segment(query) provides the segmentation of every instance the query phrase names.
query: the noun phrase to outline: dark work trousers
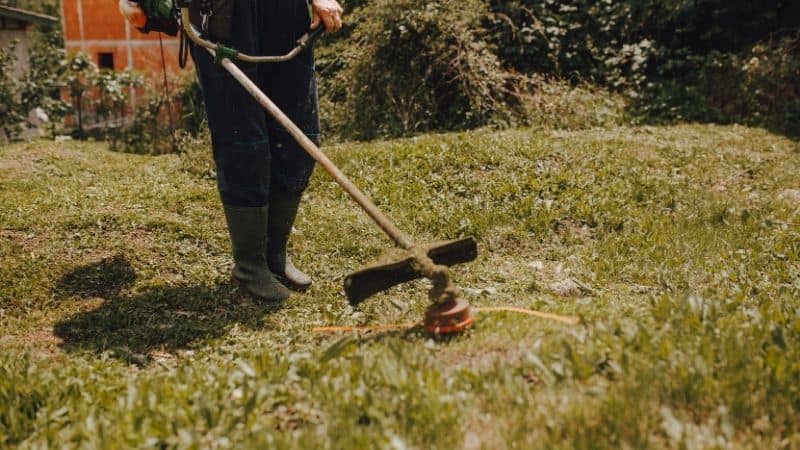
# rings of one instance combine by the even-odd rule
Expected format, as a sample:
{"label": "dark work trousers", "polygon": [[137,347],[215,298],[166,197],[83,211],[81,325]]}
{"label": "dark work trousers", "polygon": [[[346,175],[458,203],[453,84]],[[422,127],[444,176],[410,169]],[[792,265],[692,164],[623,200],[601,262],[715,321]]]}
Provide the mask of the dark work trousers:
{"label": "dark work trousers", "polygon": [[[212,140],[213,155],[216,164],[218,188],[224,205],[256,207],[267,205],[270,190],[275,189],[290,194],[299,194],[306,190],[315,162],[266,112],[226,70],[217,64],[206,50],[193,45],[192,52],[204,97]],[[235,0],[230,38],[221,40],[223,44],[250,55],[283,55],[295,46],[298,38],[309,30],[310,20],[307,0]],[[312,141],[319,144],[319,126],[317,93],[312,49],[309,48],[291,61],[280,63],[251,64],[238,61],[233,61],[250,78],[299,126]]]}

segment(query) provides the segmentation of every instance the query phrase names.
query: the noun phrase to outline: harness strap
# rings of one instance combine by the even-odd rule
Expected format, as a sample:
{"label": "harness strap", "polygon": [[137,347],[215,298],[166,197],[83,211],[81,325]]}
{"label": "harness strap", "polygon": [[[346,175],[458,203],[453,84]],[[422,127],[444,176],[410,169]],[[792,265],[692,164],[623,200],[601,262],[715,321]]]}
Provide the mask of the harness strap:
{"label": "harness strap", "polygon": [[209,18],[213,15],[213,0],[199,0],[199,9],[201,17],[201,28],[203,33],[206,34],[208,33],[209,22]]}

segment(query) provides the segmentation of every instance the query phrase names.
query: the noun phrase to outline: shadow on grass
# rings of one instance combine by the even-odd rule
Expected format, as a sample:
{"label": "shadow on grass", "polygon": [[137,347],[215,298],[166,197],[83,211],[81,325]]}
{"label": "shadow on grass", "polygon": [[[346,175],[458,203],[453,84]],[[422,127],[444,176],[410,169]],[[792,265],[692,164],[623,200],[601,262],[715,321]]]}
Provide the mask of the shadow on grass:
{"label": "shadow on grass", "polygon": [[63,276],[55,286],[56,298],[103,298],[103,303],[95,309],[80,312],[55,324],[54,333],[63,340],[62,349],[69,352],[79,351],[106,352],[117,358],[139,364],[146,364],[153,351],[168,352],[189,348],[197,341],[222,336],[236,323],[254,330],[263,326],[263,316],[280,310],[280,304],[262,304],[251,301],[228,284],[206,285],[181,285],[146,288],[134,294],[126,293],[125,288],[132,286],[136,278],[135,273],[127,259],[119,255],[80,267]]}

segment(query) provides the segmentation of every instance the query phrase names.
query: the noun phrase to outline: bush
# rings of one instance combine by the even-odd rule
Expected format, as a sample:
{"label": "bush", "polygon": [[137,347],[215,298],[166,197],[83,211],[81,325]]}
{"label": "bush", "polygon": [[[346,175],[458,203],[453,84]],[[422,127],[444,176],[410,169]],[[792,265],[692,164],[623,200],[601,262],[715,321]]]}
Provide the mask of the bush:
{"label": "bush", "polygon": [[[49,121],[47,126],[51,135],[54,136],[57,130],[62,126],[64,118],[70,110],[70,103],[62,98],[61,91],[68,68],[68,59],[66,53],[60,24],[54,25],[39,25],[33,30],[34,35],[33,44],[29,50],[30,69],[27,77],[24,81],[22,94],[29,105],[36,105],[42,108],[48,116]],[[57,5],[45,3],[40,5],[44,12],[56,15]]]}
{"label": "bush", "polygon": [[543,1],[539,0],[491,0],[493,14],[490,19],[493,42],[503,63],[522,73],[555,76],[579,84],[587,81],[627,95],[635,114],[656,121],[691,120],[756,124],[789,133],[797,133],[800,96],[795,88],[800,61],[796,31],[800,25],[800,2],[785,0],[772,0],[764,2],[699,2],[686,0],[597,2],[590,0]]}
{"label": "bush", "polygon": [[[61,99],[60,88],[64,81],[68,67],[60,25],[53,26],[45,25],[37,25],[33,30],[33,44],[29,50],[29,71],[25,77],[17,78],[12,71],[18,62],[15,56],[16,42],[13,42],[7,49],[0,49],[0,138],[15,140],[28,124],[26,120],[29,111],[38,107],[42,108],[50,119],[49,126],[52,134],[69,109],[69,105]],[[42,2],[35,8],[51,14],[57,7],[55,3]],[[18,2],[10,2],[13,7]]]}
{"label": "bush", "polygon": [[539,0],[492,0],[492,42],[499,48],[503,62],[523,73],[553,76],[579,83],[589,81],[622,91],[634,88],[643,80],[653,48],[653,42],[640,26],[652,12],[652,1],[638,2],[625,1],[601,2],[590,0],[543,1]]}
{"label": "bush", "polygon": [[318,58],[322,73],[335,69],[335,74],[329,79],[321,78],[322,103],[325,127],[350,138],[369,139],[379,136],[396,136],[436,129],[458,129],[496,123],[510,123],[521,110],[514,86],[518,77],[503,68],[494,48],[487,40],[488,31],[483,24],[489,14],[488,5],[481,0],[442,0],[430,2],[418,0],[379,0],[355,9],[348,19],[352,25],[352,33],[334,43]]}
{"label": "bush", "polygon": [[[687,75],[678,79],[664,77],[663,81],[651,83],[645,91],[643,99],[638,108],[650,118],[660,120],[692,120],[725,123],[737,122],[765,126],[795,136],[800,135],[800,86],[796,83],[800,76],[800,34],[772,41],[757,43],[745,51],[735,54],[712,51],[708,55],[687,57],[681,64],[687,68]],[[667,66],[663,70],[668,72],[672,68]]]}
{"label": "bush", "polygon": [[629,105],[623,96],[598,87],[589,83],[580,83],[576,85],[564,80],[539,76],[532,76],[523,95],[523,106],[526,125],[547,129],[584,129],[593,127],[622,125],[626,118],[625,108]]}
{"label": "bush", "polygon": [[181,169],[190,174],[203,178],[213,180],[216,176],[216,169],[211,150],[211,142],[210,133],[207,127],[203,124],[198,133],[194,134],[184,131],[180,132],[178,138],[178,145],[180,153],[181,163]]}
{"label": "bush", "polygon": [[21,130],[21,124],[25,117],[24,110],[21,100],[21,83],[13,76],[12,71],[17,62],[14,54],[17,43],[13,43],[8,49],[0,49],[0,138],[7,139],[13,139]]}
{"label": "bush", "polygon": [[[145,97],[134,109],[124,128],[119,130],[123,141],[123,151],[142,154],[163,154],[176,152],[183,153],[188,147],[187,142],[199,144],[207,137],[205,110],[199,85],[194,75],[183,75],[175,78],[168,83],[169,91],[169,98],[159,89]],[[202,148],[206,149],[210,145],[208,140]]]}

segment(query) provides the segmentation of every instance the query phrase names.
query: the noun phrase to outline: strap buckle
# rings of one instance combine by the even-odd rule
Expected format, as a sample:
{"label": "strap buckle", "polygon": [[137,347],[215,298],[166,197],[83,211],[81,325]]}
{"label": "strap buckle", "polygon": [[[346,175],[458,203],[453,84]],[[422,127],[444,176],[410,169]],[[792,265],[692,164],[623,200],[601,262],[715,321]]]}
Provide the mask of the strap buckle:
{"label": "strap buckle", "polygon": [[209,29],[209,20],[213,13],[213,0],[201,0],[199,9],[201,17],[201,29],[204,34],[207,34]]}

